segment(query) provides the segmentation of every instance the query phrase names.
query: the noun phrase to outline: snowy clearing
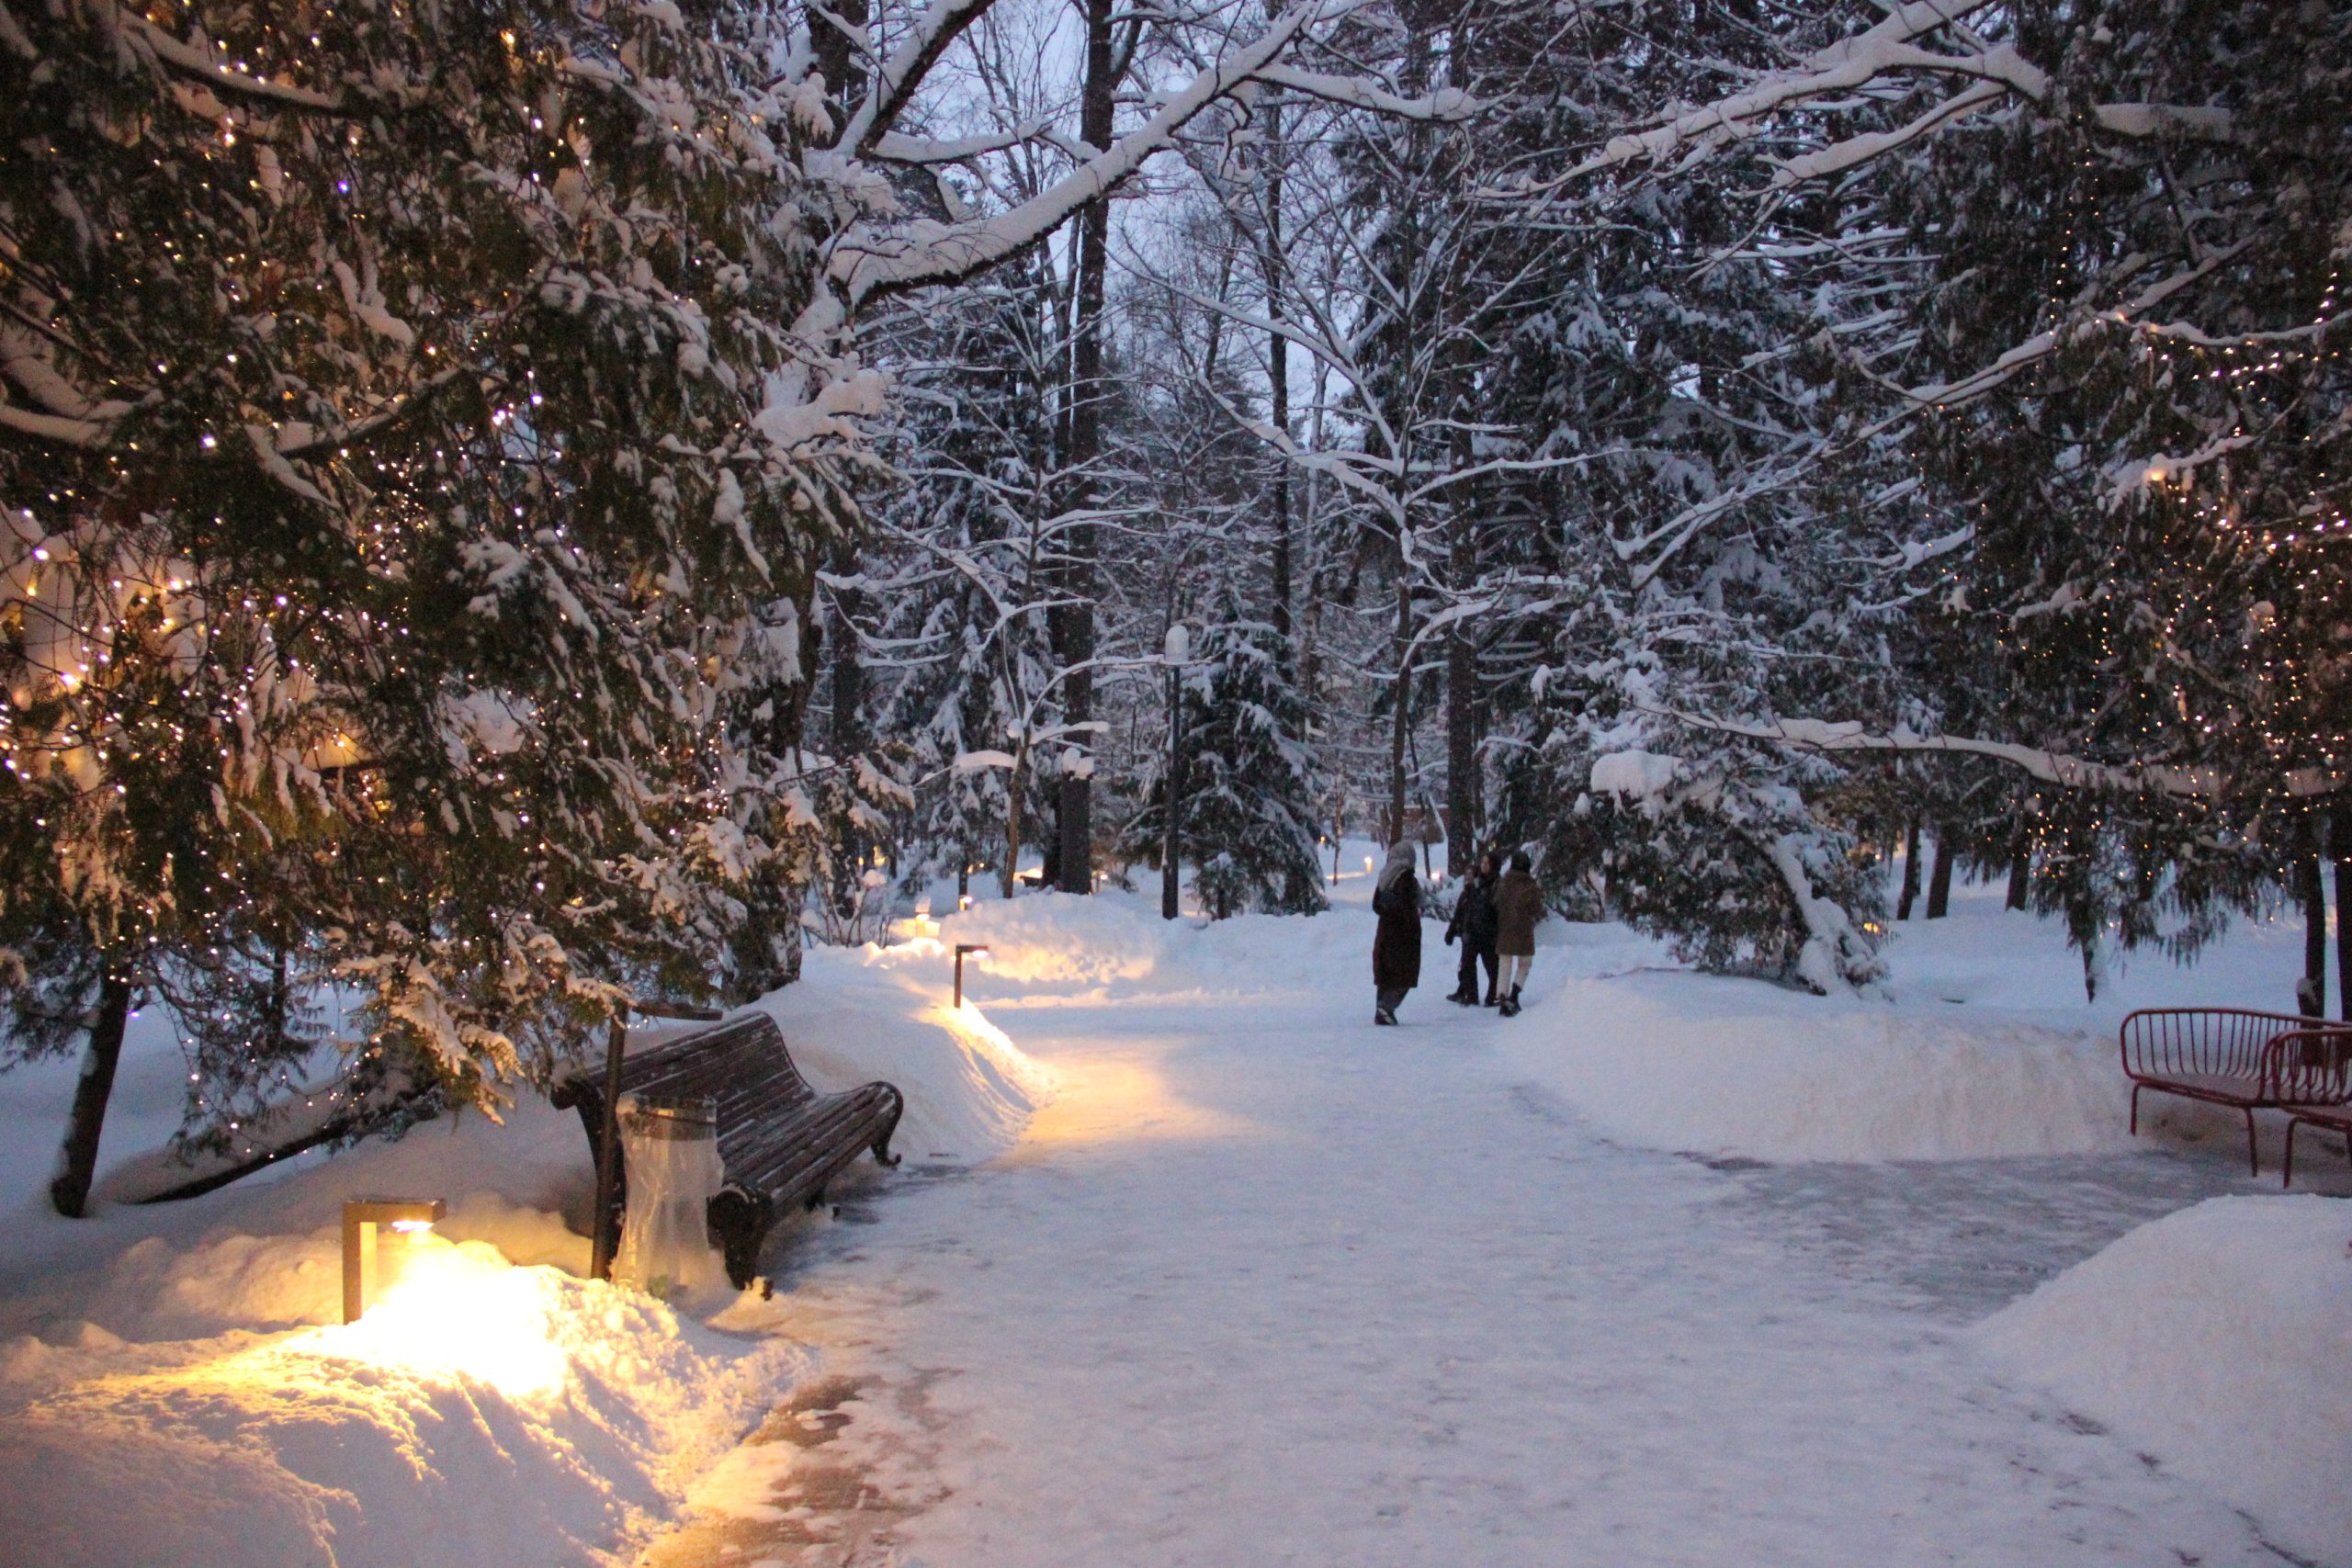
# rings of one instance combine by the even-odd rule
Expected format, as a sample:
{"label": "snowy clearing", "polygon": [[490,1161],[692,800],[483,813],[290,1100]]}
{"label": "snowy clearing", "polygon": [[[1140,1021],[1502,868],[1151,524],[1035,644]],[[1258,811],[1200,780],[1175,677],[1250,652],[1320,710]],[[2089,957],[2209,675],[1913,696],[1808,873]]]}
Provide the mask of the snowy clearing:
{"label": "snowy clearing", "polygon": [[[2276,1562],[2275,1546],[2328,1563],[2331,1546],[2230,1474],[2143,1457],[2067,1393],[2017,1376],[1873,1258],[1811,1235],[1820,1200],[1760,1195],[1742,1161],[1725,1170],[1611,1141],[1526,1070],[1532,1055],[1592,1053],[1640,1064],[1642,1038],[1611,1033],[1675,1011],[1774,1020],[1792,1054],[1823,1004],[1760,986],[1654,973],[1661,955],[1620,931],[1552,928],[1537,970],[1543,1002],[1516,1025],[1444,1006],[1438,943],[1399,1031],[1371,1030],[1361,908],[1314,919],[1169,928],[1112,897],[977,912],[961,936],[992,942],[989,972],[970,987],[1010,1034],[1057,1071],[1065,1090],[1010,1159],[876,1194],[809,1247],[770,1308],[821,1357],[822,1396],[788,1404],[697,1490],[694,1521],[644,1556],[641,1568],[721,1561],[843,1564],[1705,1562]],[[2069,1111],[2093,1154],[2010,1160],[2010,1186],[1983,1179],[1995,1161],[1814,1168],[1969,1172],[1984,1190],[1952,1237],[1882,1204],[1887,1251],[1973,1247],[2032,1284],[2120,1236],[2166,1191],[2262,1191],[2192,1141],[2120,1148],[2120,1076]],[[2129,1002],[2172,987],[2259,986],[2292,958],[2250,931],[2199,978],[2149,968],[2095,1010],[2066,996],[2073,961],[2030,921],[1980,908],[1981,927],[1924,933],[1890,1012],[1984,1008],[1910,1064],[1973,1073],[1988,1053],[2057,1052],[2062,1080]],[[1881,1106],[1872,1158],[1929,1124],[2018,1103],[2018,1087],[1971,1094]],[[2307,1346],[2268,1349],[2317,1388],[2332,1374]],[[2305,1486],[2333,1483],[2325,1451],[2285,1456]],[[1953,1156],[1999,1139],[1951,1129],[1936,1146]],[[1756,1127],[1787,1128],[1769,1096]],[[2060,1354],[2066,1333],[2027,1336]]]}

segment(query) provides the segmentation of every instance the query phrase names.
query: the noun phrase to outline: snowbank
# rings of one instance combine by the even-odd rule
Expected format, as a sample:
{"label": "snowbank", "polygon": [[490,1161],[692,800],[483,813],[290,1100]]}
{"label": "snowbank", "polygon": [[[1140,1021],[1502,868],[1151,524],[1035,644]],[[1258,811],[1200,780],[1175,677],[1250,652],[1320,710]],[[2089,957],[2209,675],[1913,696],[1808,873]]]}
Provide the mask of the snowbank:
{"label": "snowbank", "polygon": [[1984,1350],[2028,1381],[2044,1386],[2177,1471],[2202,1480],[2256,1517],[2272,1540],[2306,1557],[2337,1562],[2352,1540],[2352,1424],[2344,1416],[2347,1369],[2352,1369],[2352,1202],[2312,1196],[2217,1198],[2143,1226],[1987,1320],[1974,1333]]}
{"label": "snowbank", "polygon": [[[209,1320],[213,1336],[136,1343],[92,1322],[64,1335],[0,1343],[0,1493],[9,1522],[9,1561],[28,1564],[203,1564],[487,1567],[598,1562],[598,1552],[641,1537],[673,1511],[689,1483],[806,1365],[806,1354],[785,1339],[740,1340],[682,1319],[659,1303],[542,1268],[516,1269],[487,1244],[422,1238],[398,1280],[356,1325],[339,1324],[339,1234],[329,1228],[300,1238],[232,1236],[170,1257],[153,1240],[117,1266],[125,1284],[147,1276],[169,1284],[164,1319],[183,1328]],[[255,1322],[312,1325],[261,1335],[235,1325]]]}
{"label": "snowbank", "polygon": [[1622,926],[1545,922],[1525,1014],[1498,1042],[1510,1066],[1575,1105],[1612,1137],[1657,1148],[1777,1161],[1939,1160],[2108,1152],[2217,1138],[2233,1151],[2244,1134],[2235,1117],[2181,1100],[2144,1098],[2138,1141],[2128,1133],[2129,1089],[2116,1058],[2116,1027],[2132,1008],[2188,1005],[2277,1008],[2289,997],[2301,964],[2300,930],[2283,923],[2237,926],[2196,965],[2177,965],[2154,953],[2112,965],[2096,1000],[2086,998],[2081,965],[2056,922],[2003,909],[2000,887],[1956,888],[1950,918],[1898,924],[1888,934],[1889,998],[1813,997],[1756,980],[1682,973],[1659,945],[1642,943]]}
{"label": "snowbank", "polygon": [[1511,1066],[1576,1105],[1612,1136],[1655,1147],[1781,1161],[1949,1159],[2100,1151],[2131,1147],[2121,1081],[2109,1039],[2085,1031],[2052,1029],[1999,1014],[1960,1016],[1949,1008],[1800,996],[1756,982],[1687,975],[1636,975],[1611,981],[1571,981],[1533,1005],[1501,1045]]}
{"label": "snowbank", "polygon": [[887,948],[817,950],[806,955],[804,982],[772,994],[759,1005],[776,1018],[797,1064],[816,1088],[838,1090],[879,1077],[896,1083],[908,1105],[893,1146],[922,1160],[976,1162],[1007,1151],[1055,1091],[1051,1071],[1025,1055],[974,1005],[956,1010],[952,1004],[952,953],[936,940],[919,940]]}
{"label": "snowbank", "polygon": [[[425,1123],[399,1142],[305,1155],[207,1197],[149,1208],[102,1203],[94,1219],[69,1223],[49,1213],[41,1196],[74,1066],[61,1061],[0,1079],[0,1551],[12,1568],[429,1564],[438,1568],[608,1563],[675,1516],[695,1481],[809,1370],[809,1359],[753,1301],[701,1324],[651,1300],[584,1280],[592,1168],[576,1117],[528,1096],[495,1122],[473,1113]],[[810,1079],[824,1089],[888,1077],[909,1100],[898,1145],[922,1159],[982,1160],[1010,1146],[1052,1090],[1051,1078],[976,1010],[949,1009],[944,959],[931,948],[810,952],[805,982],[764,999]],[[449,1197],[451,1211],[401,1279],[356,1326],[341,1325],[340,1202],[371,1191]],[[132,1092],[109,1134],[99,1190],[174,1125],[184,1069],[176,1046],[151,1016],[134,1026],[122,1081]]]}
{"label": "snowbank", "polygon": [[940,919],[940,942],[987,944],[986,971],[994,982],[1019,987],[1084,987],[1142,980],[1153,975],[1166,956],[1170,935],[1155,910],[1146,913],[1136,898],[1114,892],[1095,896],[1043,893],[1006,901],[982,902]]}

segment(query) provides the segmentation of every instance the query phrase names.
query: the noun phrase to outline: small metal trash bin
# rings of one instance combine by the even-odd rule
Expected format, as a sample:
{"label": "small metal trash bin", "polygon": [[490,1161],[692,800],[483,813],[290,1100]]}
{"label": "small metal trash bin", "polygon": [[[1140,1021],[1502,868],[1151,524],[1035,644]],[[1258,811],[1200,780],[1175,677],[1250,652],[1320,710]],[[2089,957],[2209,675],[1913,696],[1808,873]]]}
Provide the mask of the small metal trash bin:
{"label": "small metal trash bin", "polygon": [[627,1183],[627,1211],[613,1270],[613,1280],[666,1302],[714,1292],[727,1286],[723,1259],[708,1240],[707,1206],[725,1180],[717,1139],[716,1101],[707,1098],[667,1099],[628,1095],[620,1102],[618,1118]]}

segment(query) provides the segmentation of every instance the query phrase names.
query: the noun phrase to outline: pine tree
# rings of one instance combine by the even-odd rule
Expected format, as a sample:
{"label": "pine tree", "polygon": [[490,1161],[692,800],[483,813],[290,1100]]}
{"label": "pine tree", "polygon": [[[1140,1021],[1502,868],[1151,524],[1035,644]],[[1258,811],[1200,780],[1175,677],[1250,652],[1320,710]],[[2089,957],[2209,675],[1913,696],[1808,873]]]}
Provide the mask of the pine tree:
{"label": "pine tree", "polygon": [[[776,765],[721,719],[736,682],[797,678],[792,605],[805,606],[816,552],[850,516],[843,416],[875,406],[879,385],[800,321],[815,296],[806,254],[826,223],[794,156],[810,114],[769,71],[765,12],[706,7],[581,13],[528,0],[486,8],[180,6],[166,17],[81,0],[28,17],[12,47],[42,65],[8,101],[0,184],[8,302],[5,672],[12,691],[0,830],[19,876],[0,909],[33,1011],[75,988],[97,1011],[93,1065],[141,989],[172,1001],[205,1050],[231,1089],[294,1040],[277,976],[358,991],[363,1072],[400,1068],[471,1100],[546,1070],[628,990],[696,992],[711,981],[745,872],[770,855],[758,789]],[[78,1111],[60,1206],[78,1207],[97,1129]]]}

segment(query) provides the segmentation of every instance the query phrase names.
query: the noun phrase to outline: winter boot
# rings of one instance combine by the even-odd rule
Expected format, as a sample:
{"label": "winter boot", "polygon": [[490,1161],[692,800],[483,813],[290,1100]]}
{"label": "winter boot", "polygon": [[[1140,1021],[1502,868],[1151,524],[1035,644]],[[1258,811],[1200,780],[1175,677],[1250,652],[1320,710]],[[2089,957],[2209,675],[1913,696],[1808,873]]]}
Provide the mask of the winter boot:
{"label": "winter boot", "polygon": [[1394,1013],[1385,1008],[1380,1008],[1375,1010],[1374,1024],[1382,1026],[1395,1026],[1397,1021]]}
{"label": "winter boot", "polygon": [[1521,1010],[1520,987],[1514,987],[1499,1005],[1498,1011],[1500,1016],[1508,1018],[1517,1016]]}

